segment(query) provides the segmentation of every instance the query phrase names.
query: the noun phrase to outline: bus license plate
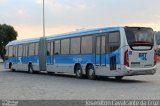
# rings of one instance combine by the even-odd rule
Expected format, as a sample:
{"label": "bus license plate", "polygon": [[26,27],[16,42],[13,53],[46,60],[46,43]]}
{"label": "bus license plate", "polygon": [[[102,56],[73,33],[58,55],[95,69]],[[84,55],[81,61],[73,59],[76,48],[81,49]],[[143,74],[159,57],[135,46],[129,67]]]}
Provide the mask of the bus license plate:
{"label": "bus license plate", "polygon": [[139,59],[145,61],[147,60],[147,53],[139,53]]}

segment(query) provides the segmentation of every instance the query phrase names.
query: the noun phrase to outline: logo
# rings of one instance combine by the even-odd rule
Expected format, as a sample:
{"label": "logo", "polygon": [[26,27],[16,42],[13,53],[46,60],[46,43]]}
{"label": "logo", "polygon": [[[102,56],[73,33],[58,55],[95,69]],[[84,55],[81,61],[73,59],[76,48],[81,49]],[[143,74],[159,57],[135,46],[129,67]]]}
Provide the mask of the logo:
{"label": "logo", "polygon": [[139,53],[139,59],[145,61],[147,60],[147,53]]}
{"label": "logo", "polygon": [[129,55],[132,55],[132,51],[129,51]]}

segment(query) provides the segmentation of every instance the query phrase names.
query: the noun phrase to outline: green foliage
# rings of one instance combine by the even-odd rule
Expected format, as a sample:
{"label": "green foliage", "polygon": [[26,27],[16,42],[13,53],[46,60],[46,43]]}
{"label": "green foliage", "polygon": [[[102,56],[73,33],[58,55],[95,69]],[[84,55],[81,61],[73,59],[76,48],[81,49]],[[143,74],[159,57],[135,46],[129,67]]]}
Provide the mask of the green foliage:
{"label": "green foliage", "polygon": [[4,24],[0,24],[0,56],[4,61],[6,51],[5,50],[5,46],[11,41],[16,40],[18,34],[17,33],[12,26]]}

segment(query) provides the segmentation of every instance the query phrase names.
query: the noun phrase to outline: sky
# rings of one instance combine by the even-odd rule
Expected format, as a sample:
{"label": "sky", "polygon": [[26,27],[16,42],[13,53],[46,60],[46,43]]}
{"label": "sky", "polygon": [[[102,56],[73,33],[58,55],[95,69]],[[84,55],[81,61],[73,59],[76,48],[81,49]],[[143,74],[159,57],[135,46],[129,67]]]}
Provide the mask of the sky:
{"label": "sky", "polygon": [[[137,26],[152,27],[156,31],[160,31],[160,0],[45,0],[45,7],[46,35],[51,35],[68,32],[74,31],[82,29],[87,29],[103,27],[126,26]],[[42,12],[43,0],[0,0],[0,24],[8,24],[13,26],[18,33],[18,39],[22,39],[40,37],[43,35],[43,24]]]}

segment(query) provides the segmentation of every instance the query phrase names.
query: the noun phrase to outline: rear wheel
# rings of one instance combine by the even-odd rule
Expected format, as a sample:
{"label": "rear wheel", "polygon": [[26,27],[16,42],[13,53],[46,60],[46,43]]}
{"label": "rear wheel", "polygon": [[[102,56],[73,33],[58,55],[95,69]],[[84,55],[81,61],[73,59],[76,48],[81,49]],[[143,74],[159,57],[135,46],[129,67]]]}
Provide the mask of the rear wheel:
{"label": "rear wheel", "polygon": [[75,73],[77,78],[82,79],[83,78],[82,69],[80,65],[77,65],[75,68]]}
{"label": "rear wheel", "polygon": [[28,68],[28,72],[31,74],[34,73],[32,64],[29,64]]}
{"label": "rear wheel", "polygon": [[123,76],[118,76],[114,78],[117,80],[122,80],[123,78]]}
{"label": "rear wheel", "polygon": [[90,65],[87,69],[87,73],[88,79],[95,80],[96,79],[95,70],[93,65]]}
{"label": "rear wheel", "polygon": [[11,62],[9,65],[10,72],[11,71],[15,72],[13,71],[15,71],[15,68],[14,70]]}

